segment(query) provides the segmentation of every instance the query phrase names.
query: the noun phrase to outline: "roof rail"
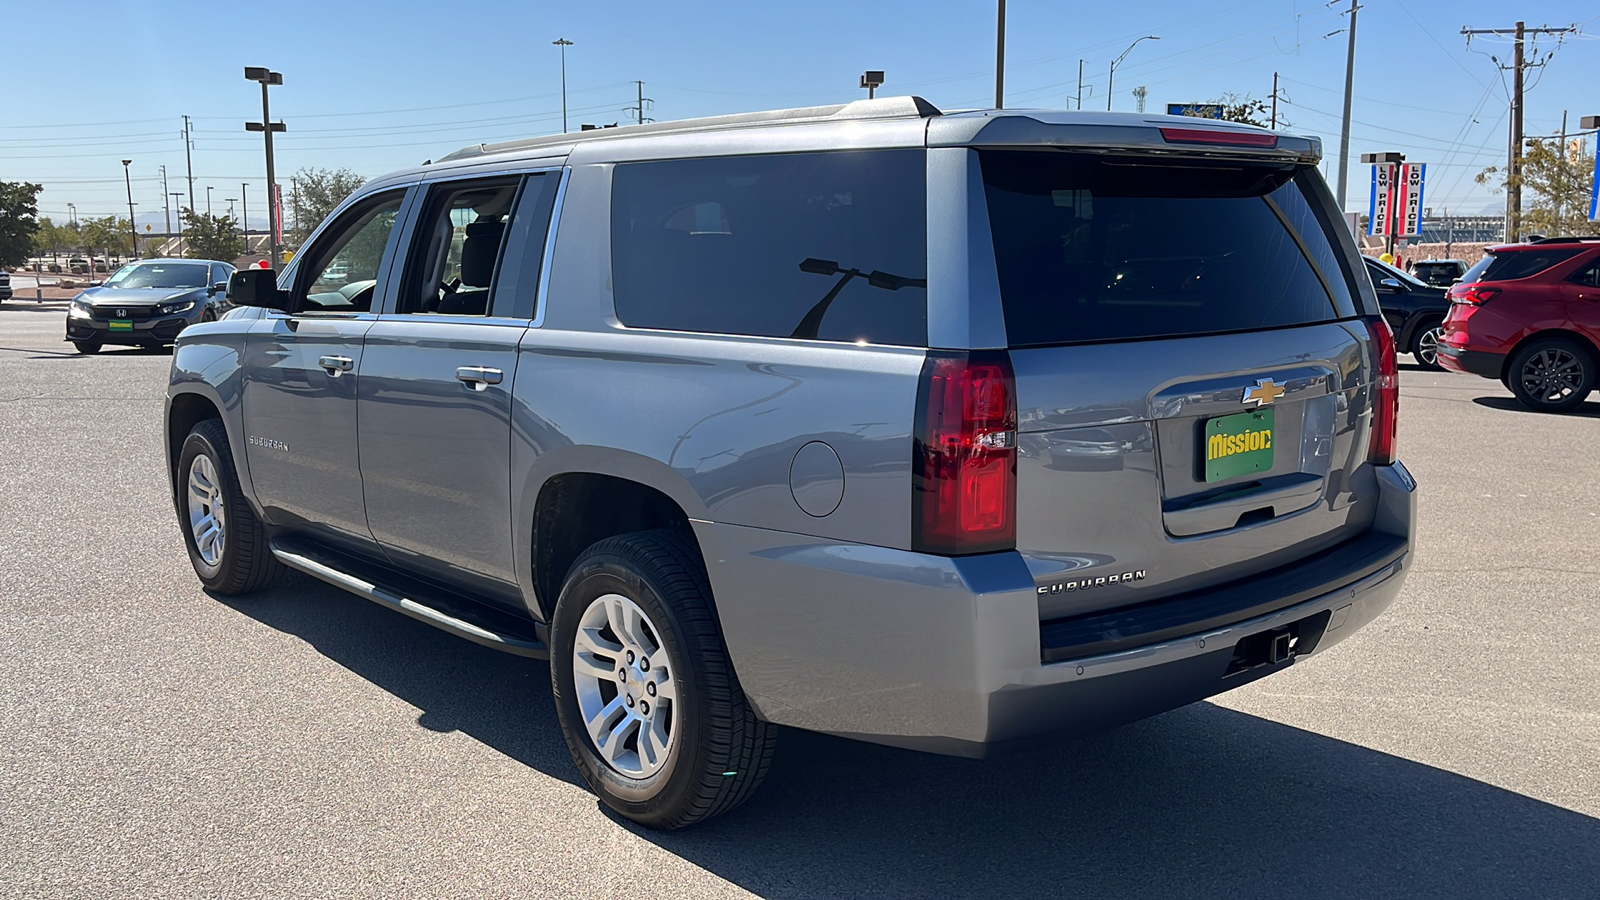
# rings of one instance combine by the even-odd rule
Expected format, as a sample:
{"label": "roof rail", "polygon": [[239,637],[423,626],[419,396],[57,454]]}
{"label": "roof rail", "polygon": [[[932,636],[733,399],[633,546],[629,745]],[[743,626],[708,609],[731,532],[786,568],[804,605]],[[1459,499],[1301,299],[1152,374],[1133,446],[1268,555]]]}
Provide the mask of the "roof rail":
{"label": "roof rail", "polygon": [[913,95],[859,100],[846,104],[768,111],[614,127],[516,140],[491,144],[470,145],[440,158],[435,162],[441,162],[495,153],[639,135],[702,131],[754,125],[847,120],[931,117],[943,115],[939,109],[923,98]]}
{"label": "roof rail", "polygon": [[1533,244],[1570,243],[1589,241],[1600,241],[1600,235],[1589,235],[1585,236],[1568,236],[1544,237],[1527,242]]}

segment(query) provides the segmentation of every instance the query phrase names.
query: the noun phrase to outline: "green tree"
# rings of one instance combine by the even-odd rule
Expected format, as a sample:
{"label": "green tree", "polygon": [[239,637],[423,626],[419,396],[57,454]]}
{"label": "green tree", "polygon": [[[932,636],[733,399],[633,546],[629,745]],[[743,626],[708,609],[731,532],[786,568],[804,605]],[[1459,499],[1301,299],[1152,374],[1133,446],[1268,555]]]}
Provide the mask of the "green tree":
{"label": "green tree", "polygon": [[46,254],[50,255],[52,259],[58,261],[60,252],[66,245],[67,232],[59,226],[55,225],[49,217],[44,217],[39,220],[38,228],[35,233],[34,246],[36,254],[41,257]]}
{"label": "green tree", "polygon": [[294,223],[293,240],[297,245],[303,242],[351,193],[365,182],[366,178],[347,168],[329,169],[306,167],[299,170],[293,177],[293,191],[291,195],[291,212]]}
{"label": "green tree", "polygon": [[[1252,98],[1248,93],[1242,96],[1232,92],[1227,92],[1217,99],[1209,102],[1223,107],[1221,119],[1268,128],[1270,121],[1270,108],[1265,101]],[[1277,124],[1283,126],[1288,124],[1280,117]]]}
{"label": "green tree", "polygon": [[242,255],[244,243],[237,219],[225,215],[215,216],[197,212],[185,207],[181,212],[187,246],[186,257],[193,258],[231,261]]}
{"label": "green tree", "polygon": [[80,222],[81,236],[85,249],[99,256],[128,256],[132,254],[130,226],[127,219],[114,216],[86,219]]}
{"label": "green tree", "polygon": [[[1542,234],[1546,236],[1589,234],[1595,229],[1587,217],[1595,165],[1594,155],[1581,146],[1576,154],[1561,146],[1560,138],[1539,139],[1530,139],[1523,158],[1521,171],[1516,181],[1523,188],[1522,234]],[[1505,175],[1502,167],[1490,166],[1476,176],[1477,183],[1492,187],[1498,192],[1511,186],[1513,180]]]}
{"label": "green tree", "polygon": [[42,185],[25,182],[0,182],[0,266],[17,266],[23,263],[35,246],[35,234],[39,224],[37,218],[37,197],[42,189]]}

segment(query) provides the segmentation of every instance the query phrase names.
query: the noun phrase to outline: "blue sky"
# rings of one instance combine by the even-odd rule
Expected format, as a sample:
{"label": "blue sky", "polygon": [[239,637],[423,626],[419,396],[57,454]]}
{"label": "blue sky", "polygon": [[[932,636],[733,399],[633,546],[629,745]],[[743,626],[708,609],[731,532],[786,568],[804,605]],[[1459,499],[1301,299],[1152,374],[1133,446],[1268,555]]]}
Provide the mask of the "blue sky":
{"label": "blue sky", "polygon": [[[243,65],[266,65],[284,73],[285,84],[272,90],[273,113],[289,125],[276,144],[280,182],[301,166],[348,167],[370,177],[473,143],[561,130],[561,88],[557,36],[575,41],[566,54],[571,125],[625,121],[640,78],[657,120],[844,101],[860,97],[859,73],[870,68],[888,72],[881,94],[916,93],[947,109],[993,103],[995,2],[644,2],[312,3],[180,2],[84,2],[67,7],[16,0],[6,14],[6,53],[0,56],[0,179],[42,182],[41,213],[63,220],[72,202],[81,216],[127,213],[120,159],[130,158],[141,224],[163,209],[158,165],[166,165],[170,191],[185,191],[181,115],[194,117],[194,176],[202,209],[207,184],[217,213],[249,183],[251,223],[264,225],[264,167],[260,135],[243,132],[243,120],[260,116],[259,87],[242,79]],[[1107,65],[1132,40],[1151,33],[1115,72],[1116,109],[1134,111],[1133,88],[1146,86],[1150,111],[1232,92],[1266,98],[1278,71],[1291,130],[1323,136],[1333,177],[1346,50],[1342,9],[1296,0],[1085,3],[1009,0],[1007,106],[1071,106],[1083,58],[1086,108],[1105,109]],[[1367,173],[1354,161],[1361,152],[1395,149],[1429,165],[1428,205],[1476,214],[1503,201],[1472,181],[1478,169],[1504,160],[1508,91],[1490,55],[1510,58],[1506,39],[1476,39],[1469,50],[1460,28],[1510,27],[1519,13],[1531,26],[1580,24],[1582,37],[1538,40],[1537,52],[1555,51],[1547,66],[1531,74],[1527,132],[1554,133],[1569,109],[1573,131],[1580,116],[1600,114],[1600,8],[1591,0],[1555,0],[1512,7],[1483,0],[1371,0],[1359,13],[1350,208],[1365,208]]]}

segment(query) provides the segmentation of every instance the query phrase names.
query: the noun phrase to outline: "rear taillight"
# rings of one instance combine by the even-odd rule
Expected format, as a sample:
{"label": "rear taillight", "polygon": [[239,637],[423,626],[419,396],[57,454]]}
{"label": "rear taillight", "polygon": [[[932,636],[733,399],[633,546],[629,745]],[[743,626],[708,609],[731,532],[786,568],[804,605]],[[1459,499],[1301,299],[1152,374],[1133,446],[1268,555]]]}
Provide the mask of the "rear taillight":
{"label": "rear taillight", "polygon": [[1399,400],[1399,384],[1395,342],[1389,327],[1381,317],[1366,319],[1371,338],[1376,372],[1372,385],[1373,406],[1372,429],[1369,445],[1369,461],[1378,465],[1391,465],[1397,460],[1396,436]]}
{"label": "rear taillight", "polygon": [[1017,410],[1013,370],[1007,351],[934,351],[930,351],[922,370],[919,392],[913,467],[913,550],[950,555],[998,551],[1014,548],[1016,531],[1016,498]]}
{"label": "rear taillight", "polygon": [[1450,288],[1448,295],[1452,303],[1474,306],[1481,306],[1502,293],[1502,289],[1474,284],[1459,284]]}

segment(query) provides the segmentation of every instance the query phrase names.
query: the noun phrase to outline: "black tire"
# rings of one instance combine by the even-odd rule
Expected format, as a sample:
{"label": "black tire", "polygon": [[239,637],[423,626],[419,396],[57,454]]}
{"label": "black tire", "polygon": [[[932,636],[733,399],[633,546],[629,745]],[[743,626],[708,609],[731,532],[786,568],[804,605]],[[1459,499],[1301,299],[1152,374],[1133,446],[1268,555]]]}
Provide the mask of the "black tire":
{"label": "black tire", "polygon": [[[243,594],[269,587],[285,569],[271,553],[265,529],[242,492],[224,426],[219,419],[207,419],[195,425],[183,443],[174,482],[180,526],[194,570],[205,587],[216,593],[230,596]],[[222,550],[215,562],[208,562],[198,546],[191,522],[191,505],[194,500],[190,486],[190,474],[199,456],[206,456],[214,473],[223,515]]]}
{"label": "black tire", "polygon": [[1596,361],[1589,349],[1567,339],[1549,338],[1532,342],[1513,354],[1507,369],[1507,383],[1519,402],[1533,411],[1556,413],[1569,411],[1582,404],[1594,388],[1596,380]]}
{"label": "black tire", "polygon": [[[1418,365],[1426,369],[1439,371],[1443,368],[1437,361],[1437,346],[1443,330],[1443,319],[1430,319],[1420,323],[1414,328],[1410,351]],[[1431,344],[1427,339],[1432,335]]]}
{"label": "black tire", "polygon": [[[774,750],[776,728],[757,719],[736,679],[720,630],[705,572],[693,544],[679,533],[662,530],[628,534],[600,541],[583,552],[569,571],[552,618],[551,672],[555,704],[565,738],[583,777],[605,805],[623,816],[649,828],[672,829],[684,827],[730,810],[751,796],[767,773]],[[660,769],[642,777],[629,776],[603,760],[581,714],[573,651],[580,621],[596,599],[616,593],[633,602],[646,616],[668,658],[677,697],[671,706],[673,740]]]}
{"label": "black tire", "polygon": [[74,345],[79,354],[90,355],[99,353],[103,345],[96,342],[74,342]]}

